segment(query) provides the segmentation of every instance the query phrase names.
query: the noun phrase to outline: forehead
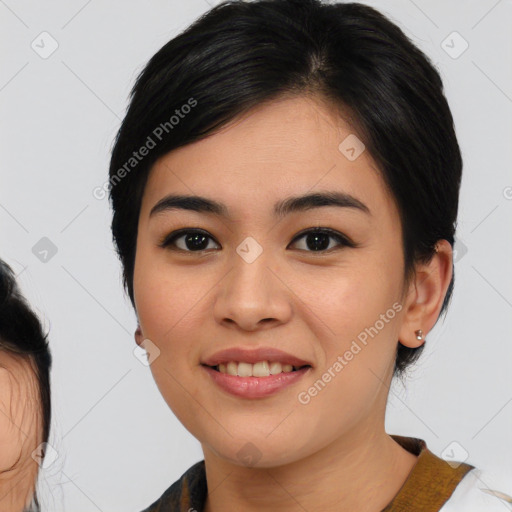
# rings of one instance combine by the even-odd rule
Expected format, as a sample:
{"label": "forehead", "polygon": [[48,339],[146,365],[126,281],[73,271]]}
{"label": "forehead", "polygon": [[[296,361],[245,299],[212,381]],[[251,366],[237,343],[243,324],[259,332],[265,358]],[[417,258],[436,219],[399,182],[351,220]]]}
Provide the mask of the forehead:
{"label": "forehead", "polygon": [[7,393],[12,391],[12,384],[13,378],[16,383],[15,387],[20,392],[32,387],[32,384],[35,379],[35,374],[31,360],[25,356],[14,354],[6,350],[0,349],[0,377],[2,384],[0,387],[0,393]]}
{"label": "forehead", "polygon": [[320,189],[339,190],[355,196],[366,204],[371,203],[378,209],[394,209],[394,203],[381,177],[379,169],[352,126],[324,101],[313,97],[300,96],[277,100],[259,105],[206,138],[177,149],[160,158],[151,170],[144,194],[141,215],[149,213],[149,209],[166,193],[173,191],[219,198],[230,207],[230,213],[241,215],[262,208],[269,209],[284,195],[300,195]]}

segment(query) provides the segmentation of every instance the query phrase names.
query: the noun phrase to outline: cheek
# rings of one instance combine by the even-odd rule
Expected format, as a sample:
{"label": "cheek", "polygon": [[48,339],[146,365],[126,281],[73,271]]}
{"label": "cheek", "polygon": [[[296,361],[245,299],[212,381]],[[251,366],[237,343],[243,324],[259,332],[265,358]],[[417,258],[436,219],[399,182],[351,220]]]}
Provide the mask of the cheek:
{"label": "cheek", "polygon": [[303,276],[296,284],[297,293],[304,305],[303,318],[309,318],[311,327],[319,339],[330,340],[326,348],[330,351],[342,349],[350,340],[355,339],[361,334],[360,339],[364,339],[364,333],[377,323],[377,330],[385,332],[388,336],[390,328],[394,328],[396,313],[393,305],[399,297],[398,279],[393,278],[394,269],[389,268],[389,274],[383,275],[378,266],[368,261],[354,265],[349,268],[329,269],[323,276],[317,273],[313,276]]}
{"label": "cheek", "polygon": [[308,279],[302,280],[302,293],[308,297],[307,302],[314,314],[304,312],[303,318],[310,318],[310,330],[316,329],[317,339],[322,340],[322,360],[317,377],[312,387],[302,390],[301,401],[310,414],[322,416],[324,410],[333,410],[332,415],[325,420],[334,430],[339,421],[354,423],[370,413],[375,404],[375,398],[386,391],[382,386],[394,363],[401,305],[398,301],[400,280],[395,276],[398,266],[388,265],[388,275],[382,272],[376,262],[367,259],[337,272],[331,272],[330,278],[315,282],[321,285],[316,289]]}
{"label": "cheek", "polygon": [[[321,322],[310,315],[313,323],[324,333],[321,338],[323,347],[322,362],[309,387],[301,389],[299,400],[303,408],[302,412],[309,418],[322,418],[322,430],[324,438],[335,435],[341,424],[347,429],[373,414],[381,396],[387,394],[387,379],[393,366],[397,342],[398,320],[401,304],[396,300],[398,296],[394,283],[376,283],[377,276],[369,270],[358,272],[354,271],[330,281],[323,294],[312,294],[314,310]],[[312,421],[311,429],[316,426]]]}
{"label": "cheek", "polygon": [[164,344],[173,338],[174,333],[194,317],[194,306],[198,304],[205,292],[204,287],[197,287],[197,281],[192,272],[186,269],[174,267],[162,260],[161,256],[141,254],[140,258],[136,262],[134,277],[134,291],[137,313],[144,335],[158,344]]}
{"label": "cheek", "polygon": [[137,313],[144,338],[148,339],[157,346],[160,352],[150,367],[156,383],[166,401],[181,420],[180,411],[187,408],[188,394],[195,396],[195,380],[190,378],[190,373],[198,363],[198,340],[204,335],[204,318],[207,313],[203,310],[207,292],[211,286],[207,285],[193,273],[192,269],[175,268],[171,270],[170,265],[153,261],[148,265],[144,265],[142,257],[134,272],[134,290]]}
{"label": "cheek", "polygon": [[14,465],[19,458],[22,447],[22,442],[21,433],[11,419],[8,407],[6,408],[5,392],[2,392],[1,402],[0,403],[0,473],[6,471]]}
{"label": "cheek", "polygon": [[39,404],[32,395],[29,382],[24,381],[31,378],[27,371],[20,370],[14,377],[9,370],[0,367],[0,473],[18,463],[21,455],[21,460],[28,459],[32,450],[36,448],[37,441],[36,436],[37,423],[33,420],[38,417],[38,410]]}

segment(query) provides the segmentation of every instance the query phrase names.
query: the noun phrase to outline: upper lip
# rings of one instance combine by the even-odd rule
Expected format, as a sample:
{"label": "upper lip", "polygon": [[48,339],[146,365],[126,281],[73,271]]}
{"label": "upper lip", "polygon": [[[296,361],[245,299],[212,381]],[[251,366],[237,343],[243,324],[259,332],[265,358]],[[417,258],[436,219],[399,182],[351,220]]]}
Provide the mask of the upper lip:
{"label": "upper lip", "polygon": [[216,352],[211,356],[202,361],[202,364],[209,366],[216,366],[222,363],[227,363],[231,361],[251,363],[254,364],[261,361],[278,362],[285,364],[289,364],[293,366],[312,366],[309,362],[275,348],[267,347],[262,347],[254,349],[236,347]]}

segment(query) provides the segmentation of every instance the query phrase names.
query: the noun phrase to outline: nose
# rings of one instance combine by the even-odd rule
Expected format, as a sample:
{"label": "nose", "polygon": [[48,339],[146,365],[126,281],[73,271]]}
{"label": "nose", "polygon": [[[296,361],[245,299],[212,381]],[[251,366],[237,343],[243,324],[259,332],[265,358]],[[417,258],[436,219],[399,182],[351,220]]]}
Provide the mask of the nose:
{"label": "nose", "polygon": [[246,331],[255,331],[259,329],[271,328],[289,321],[292,314],[291,291],[287,288],[284,278],[264,251],[256,260],[250,263],[246,261],[236,253],[232,259],[232,268],[219,284],[218,294],[215,299],[214,312],[215,320],[228,326],[234,326]]}

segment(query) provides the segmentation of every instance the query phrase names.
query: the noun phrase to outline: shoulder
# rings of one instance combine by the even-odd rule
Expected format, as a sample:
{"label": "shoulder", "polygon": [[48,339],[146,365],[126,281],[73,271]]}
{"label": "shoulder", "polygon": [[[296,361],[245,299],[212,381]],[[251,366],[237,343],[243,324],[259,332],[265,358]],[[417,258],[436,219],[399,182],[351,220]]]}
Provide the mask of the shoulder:
{"label": "shoulder", "polygon": [[166,490],[158,500],[141,512],[178,512],[182,510],[202,510],[207,491],[205,471],[204,459],[192,466],[175,482]]}
{"label": "shoulder", "polygon": [[490,480],[486,473],[479,469],[475,468],[467,473],[457,486],[449,499],[440,510],[440,512],[503,512],[507,509],[508,503],[512,503],[512,489],[500,490],[487,485]]}

